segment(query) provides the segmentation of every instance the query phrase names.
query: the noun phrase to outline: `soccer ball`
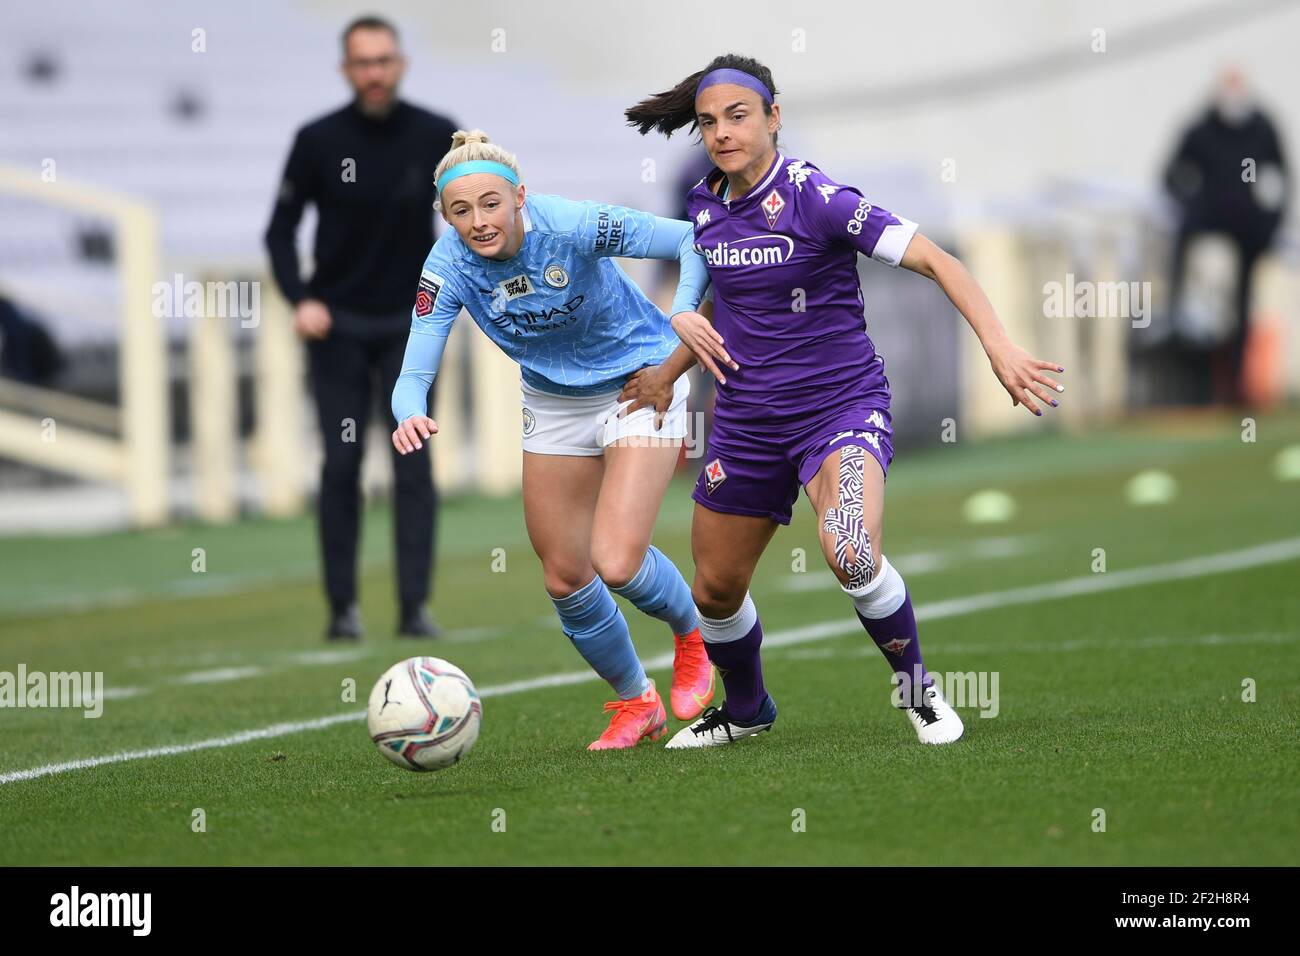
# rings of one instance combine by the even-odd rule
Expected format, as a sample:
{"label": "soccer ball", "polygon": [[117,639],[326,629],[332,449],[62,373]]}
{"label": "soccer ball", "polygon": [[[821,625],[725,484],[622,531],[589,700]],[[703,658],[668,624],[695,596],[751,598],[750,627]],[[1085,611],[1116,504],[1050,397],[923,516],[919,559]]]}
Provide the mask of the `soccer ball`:
{"label": "soccer ball", "polygon": [[479,696],[470,678],[453,664],[435,657],[414,657],[393,665],[381,677],[372,689],[368,704],[368,728],[372,740],[384,756],[403,768],[415,771],[439,770],[455,764],[473,747],[480,730],[482,707]]}

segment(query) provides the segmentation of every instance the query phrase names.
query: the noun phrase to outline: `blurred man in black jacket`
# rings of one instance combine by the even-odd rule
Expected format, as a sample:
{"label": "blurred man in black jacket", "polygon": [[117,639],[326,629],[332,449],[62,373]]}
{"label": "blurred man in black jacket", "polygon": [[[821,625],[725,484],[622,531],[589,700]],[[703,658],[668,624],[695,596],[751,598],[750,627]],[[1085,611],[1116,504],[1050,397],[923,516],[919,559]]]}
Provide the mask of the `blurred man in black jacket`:
{"label": "blurred man in black jacket", "polygon": [[1225,383],[1217,397],[1237,405],[1243,402],[1242,364],[1249,320],[1251,271],[1259,257],[1268,249],[1279,227],[1290,190],[1290,178],[1277,130],[1258,107],[1241,71],[1231,66],[1221,75],[1215,97],[1208,111],[1185,132],[1165,172],[1165,186],[1181,208],[1181,220],[1175,244],[1171,291],[1176,319],[1188,245],[1197,234],[1212,232],[1227,234],[1239,251],[1235,293],[1236,314],[1233,330],[1214,358]]}
{"label": "blurred man in black jacket", "polygon": [[[328,638],[359,638],[362,631],[357,605],[356,565],[361,501],[360,472],[366,425],[376,401],[385,413],[403,358],[415,289],[423,263],[433,242],[433,169],[450,147],[455,123],[399,99],[397,90],[406,65],[394,26],[379,18],[363,17],[350,24],[343,35],[343,72],[355,94],[352,103],[303,127],[296,134],[266,238],[276,282],[294,307],[294,329],[306,341],[325,454],[319,492],[319,527],[326,590],[331,610]],[[395,473],[395,533],[400,635],[432,637],[439,631],[428,610],[437,503],[427,446],[417,454],[392,456]],[[317,208],[313,276],[302,279],[294,236],[306,203]]]}

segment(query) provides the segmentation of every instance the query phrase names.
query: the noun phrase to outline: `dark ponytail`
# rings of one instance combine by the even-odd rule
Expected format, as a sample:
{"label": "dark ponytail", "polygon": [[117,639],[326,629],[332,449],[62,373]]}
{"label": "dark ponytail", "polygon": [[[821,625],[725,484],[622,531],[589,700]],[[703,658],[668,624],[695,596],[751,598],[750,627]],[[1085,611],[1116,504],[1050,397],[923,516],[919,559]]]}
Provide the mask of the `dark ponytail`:
{"label": "dark ponytail", "polygon": [[[775,98],[777,91],[770,70],[755,59],[734,54],[726,54],[714,58],[706,68],[687,77],[670,90],[650,96],[627,110],[625,114],[629,125],[635,127],[643,136],[655,129],[669,138],[675,130],[688,126],[693,133],[697,126],[695,103],[696,88],[705,74],[717,69],[735,69],[745,72],[763,84]],[[765,114],[771,115],[771,105],[764,100],[763,107]]]}

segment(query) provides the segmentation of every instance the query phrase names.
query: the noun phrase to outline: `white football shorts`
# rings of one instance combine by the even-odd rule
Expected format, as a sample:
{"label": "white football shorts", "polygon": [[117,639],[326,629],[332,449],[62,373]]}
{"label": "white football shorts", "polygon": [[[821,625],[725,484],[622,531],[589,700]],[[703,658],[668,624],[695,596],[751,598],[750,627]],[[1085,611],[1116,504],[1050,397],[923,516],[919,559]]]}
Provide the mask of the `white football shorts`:
{"label": "white football shorts", "polygon": [[628,438],[629,444],[646,445],[641,439],[653,439],[664,442],[684,441],[687,436],[687,402],[690,389],[687,375],[682,375],[675,381],[673,398],[660,430],[654,429],[654,408],[643,407],[622,418],[616,416],[632,402],[618,402],[618,391],[588,396],[563,396],[540,391],[521,381],[524,452],[550,455],[601,456],[606,448]]}

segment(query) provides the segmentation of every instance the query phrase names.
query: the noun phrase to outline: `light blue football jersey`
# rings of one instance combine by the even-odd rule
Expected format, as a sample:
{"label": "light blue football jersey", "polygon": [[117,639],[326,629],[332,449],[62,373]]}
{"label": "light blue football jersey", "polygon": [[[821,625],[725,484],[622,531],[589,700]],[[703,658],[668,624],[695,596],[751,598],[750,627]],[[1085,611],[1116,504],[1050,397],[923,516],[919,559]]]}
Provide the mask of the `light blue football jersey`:
{"label": "light blue football jersey", "polygon": [[[526,236],[517,255],[505,261],[486,258],[471,250],[452,228],[436,241],[423,267],[412,315],[411,340],[393,403],[396,419],[420,413],[443,342],[462,306],[495,344],[520,365],[524,381],[541,391],[563,395],[587,395],[618,389],[636,369],[662,362],[679,343],[665,314],[641,291],[611,257],[679,258],[684,276],[672,312],[696,308],[707,284],[707,268],[695,249],[691,224],[615,205],[529,193],[522,214]],[[424,394],[416,396],[410,386],[424,385]]]}

